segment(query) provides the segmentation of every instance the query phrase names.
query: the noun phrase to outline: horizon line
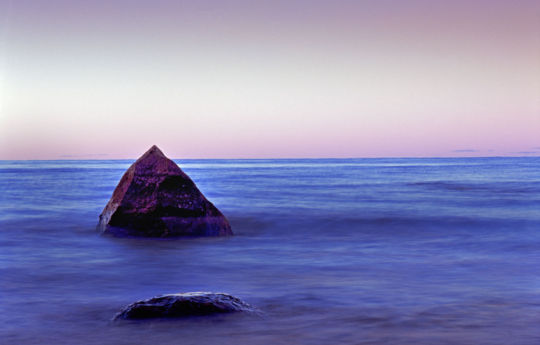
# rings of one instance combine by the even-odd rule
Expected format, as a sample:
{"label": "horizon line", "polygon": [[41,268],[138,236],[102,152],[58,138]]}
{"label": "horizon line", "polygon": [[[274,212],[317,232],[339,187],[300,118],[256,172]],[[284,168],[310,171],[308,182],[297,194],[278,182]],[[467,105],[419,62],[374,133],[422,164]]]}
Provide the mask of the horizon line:
{"label": "horizon line", "polygon": [[[285,157],[251,158],[241,157],[231,158],[233,157],[225,158],[168,158],[172,160],[321,160],[328,159],[339,160],[362,159],[461,159],[468,158],[473,159],[496,158],[540,158],[540,153],[536,153],[529,155],[515,155],[517,156],[507,155],[481,156],[402,156],[404,157],[392,156],[366,157]],[[45,159],[0,159],[0,162],[13,161],[129,161],[136,160],[140,157],[134,158],[67,158]]]}

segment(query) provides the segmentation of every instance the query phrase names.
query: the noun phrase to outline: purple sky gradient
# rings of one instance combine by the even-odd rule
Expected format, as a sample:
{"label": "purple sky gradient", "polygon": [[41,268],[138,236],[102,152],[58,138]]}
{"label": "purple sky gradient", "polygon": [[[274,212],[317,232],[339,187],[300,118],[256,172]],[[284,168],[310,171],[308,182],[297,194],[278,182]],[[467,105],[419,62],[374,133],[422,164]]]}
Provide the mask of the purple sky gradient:
{"label": "purple sky gradient", "polygon": [[540,2],[534,1],[167,1],[50,1],[2,1],[0,10],[0,159],[115,158],[135,158],[153,144],[160,146],[170,157],[181,158],[353,157],[390,157],[540,155]]}

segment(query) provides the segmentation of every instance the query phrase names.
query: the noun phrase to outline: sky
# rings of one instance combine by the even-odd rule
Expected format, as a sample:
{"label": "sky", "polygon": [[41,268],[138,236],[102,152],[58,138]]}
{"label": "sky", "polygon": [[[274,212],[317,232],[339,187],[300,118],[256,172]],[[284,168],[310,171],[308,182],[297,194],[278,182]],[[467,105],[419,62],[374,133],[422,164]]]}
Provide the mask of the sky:
{"label": "sky", "polygon": [[497,1],[378,0],[374,1],[314,0],[230,1],[222,0],[174,1],[156,0],[150,1],[0,0],[0,159],[103,159],[136,158],[155,143],[171,158],[426,157],[481,156],[540,156],[540,1]]}

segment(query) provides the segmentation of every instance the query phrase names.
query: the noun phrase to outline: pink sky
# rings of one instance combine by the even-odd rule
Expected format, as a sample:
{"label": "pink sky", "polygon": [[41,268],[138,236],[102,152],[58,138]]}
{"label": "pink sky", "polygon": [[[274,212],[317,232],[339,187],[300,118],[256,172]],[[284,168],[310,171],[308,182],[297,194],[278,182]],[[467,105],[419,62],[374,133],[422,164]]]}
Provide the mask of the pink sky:
{"label": "pink sky", "polygon": [[295,1],[74,1],[2,1],[0,13],[0,159],[135,158],[155,143],[169,156],[177,158],[381,157],[484,156],[540,155],[540,3],[536,1]]}

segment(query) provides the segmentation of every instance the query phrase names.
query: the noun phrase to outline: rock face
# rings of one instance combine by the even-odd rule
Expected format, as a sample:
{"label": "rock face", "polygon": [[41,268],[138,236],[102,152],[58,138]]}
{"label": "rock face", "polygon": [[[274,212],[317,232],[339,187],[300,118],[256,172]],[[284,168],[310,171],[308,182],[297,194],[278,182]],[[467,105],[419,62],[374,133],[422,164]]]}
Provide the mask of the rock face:
{"label": "rock face", "polygon": [[191,179],[171,160],[166,157],[157,146],[153,146],[145,153],[125,172],[108,203],[99,218],[98,229],[102,232],[120,236],[166,237],[189,236],[223,236],[232,235],[230,224],[220,211],[209,201],[202,194]]}
{"label": "rock face", "polygon": [[150,299],[133,303],[126,307],[114,317],[114,320],[125,319],[135,320],[157,318],[171,318],[208,315],[224,313],[241,312],[257,312],[256,309],[239,299],[230,295],[222,293],[200,292],[193,292],[191,293],[181,293],[158,296]]}

